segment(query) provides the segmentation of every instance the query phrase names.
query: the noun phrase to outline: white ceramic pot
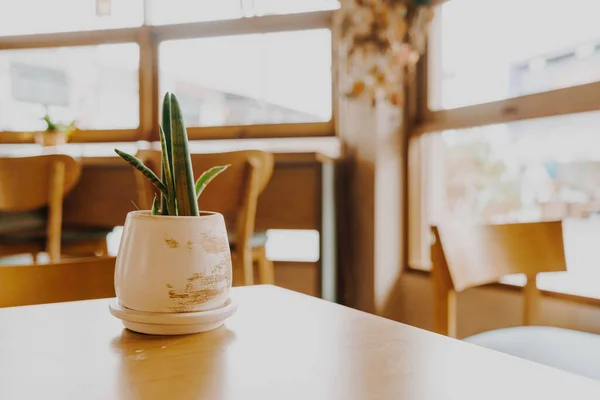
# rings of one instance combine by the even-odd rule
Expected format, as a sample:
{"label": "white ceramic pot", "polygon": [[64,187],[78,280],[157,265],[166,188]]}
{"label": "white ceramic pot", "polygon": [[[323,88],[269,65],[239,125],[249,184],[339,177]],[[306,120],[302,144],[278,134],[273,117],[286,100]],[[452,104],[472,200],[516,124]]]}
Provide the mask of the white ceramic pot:
{"label": "white ceramic pot", "polygon": [[146,312],[171,313],[185,313],[217,309],[224,306],[228,299],[232,281],[232,267],[230,250],[224,218],[221,214],[202,212],[200,217],[154,216],[148,211],[134,211],[127,215],[116,264],[115,275],[115,289],[120,305],[129,309]]}

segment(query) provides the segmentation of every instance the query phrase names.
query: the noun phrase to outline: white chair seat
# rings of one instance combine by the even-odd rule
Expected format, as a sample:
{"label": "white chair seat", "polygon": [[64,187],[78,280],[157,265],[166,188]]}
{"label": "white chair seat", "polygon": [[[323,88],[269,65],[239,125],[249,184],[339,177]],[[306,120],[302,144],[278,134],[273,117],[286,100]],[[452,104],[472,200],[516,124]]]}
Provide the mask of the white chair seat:
{"label": "white chair seat", "polygon": [[600,380],[600,335],[552,327],[526,326],[489,331],[469,337],[463,340],[471,343],[529,360],[587,377]]}

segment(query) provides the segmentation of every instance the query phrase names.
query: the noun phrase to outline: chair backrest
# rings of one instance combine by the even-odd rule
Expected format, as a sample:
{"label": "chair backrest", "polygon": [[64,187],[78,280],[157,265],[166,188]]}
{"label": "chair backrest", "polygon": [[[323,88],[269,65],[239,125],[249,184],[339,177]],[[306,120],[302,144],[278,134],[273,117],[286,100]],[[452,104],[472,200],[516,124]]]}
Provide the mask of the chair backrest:
{"label": "chair backrest", "polygon": [[75,185],[80,176],[81,170],[80,164],[71,156],[57,154],[29,157],[16,157],[0,158],[0,211],[13,212],[35,210],[48,205],[53,195],[51,190],[58,183],[62,187],[61,196],[70,191]]}
{"label": "chair backrest", "polygon": [[61,248],[62,208],[64,195],[72,189],[78,180],[81,172],[81,166],[76,160],[66,155],[56,154],[30,157],[14,158],[0,158],[0,211],[9,212],[28,211],[37,209],[48,205],[48,214],[46,230],[46,249],[52,261],[60,260]]}
{"label": "chair backrest", "polygon": [[[273,158],[272,154],[257,150],[245,150],[232,152],[199,154],[195,154],[191,156],[195,180],[206,170],[217,165],[231,164],[229,168],[210,183],[203,192],[199,200],[199,209],[219,212],[227,216],[238,213],[243,206],[250,170],[251,163],[257,164],[257,171],[256,182],[258,194],[263,190],[269,181],[273,170]],[[141,150],[135,155],[159,176],[161,168],[161,152],[157,150]],[[150,208],[155,189],[139,173],[135,175],[143,184],[139,185],[142,197],[140,207]]]}
{"label": "chair backrest", "polygon": [[[254,230],[257,203],[258,197],[269,181],[273,171],[274,159],[272,154],[257,150],[240,151],[220,153],[195,154],[191,156],[194,173],[196,180],[205,170],[218,165],[231,165],[228,169],[211,182],[203,192],[199,199],[200,210],[215,211],[224,215],[229,229],[235,227],[235,255],[242,266],[244,277],[243,283],[249,285],[253,283],[252,257],[250,243]],[[136,174],[138,188],[140,207],[149,208],[155,191],[152,185],[140,174]],[[161,167],[161,152],[154,150],[143,150],[137,153],[138,158],[159,176]]]}
{"label": "chair backrest", "polygon": [[528,324],[532,314],[536,291],[536,275],[541,272],[566,271],[562,224],[559,220],[550,222],[520,223],[496,225],[472,225],[456,223],[442,224],[432,228],[435,240],[431,248],[431,252],[436,298],[437,330],[455,337],[456,327],[455,293],[476,286],[496,282],[505,275],[524,273],[528,279],[525,291],[524,324]]}
{"label": "chair backrest", "polygon": [[87,259],[79,259],[44,265],[0,266],[0,307],[6,307],[60,302],[115,297],[114,284],[115,257],[95,257]]}

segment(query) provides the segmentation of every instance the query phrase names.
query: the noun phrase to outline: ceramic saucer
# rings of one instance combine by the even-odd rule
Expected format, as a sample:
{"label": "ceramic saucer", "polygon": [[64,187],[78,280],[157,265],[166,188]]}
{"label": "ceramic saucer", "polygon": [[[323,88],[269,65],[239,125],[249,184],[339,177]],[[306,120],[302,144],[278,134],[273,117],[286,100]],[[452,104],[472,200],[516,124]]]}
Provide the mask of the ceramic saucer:
{"label": "ceramic saucer", "polygon": [[118,303],[118,299],[114,299],[110,302],[109,307],[111,314],[117,318],[121,319],[126,328],[139,333],[159,335],[173,335],[190,334],[208,331],[216,328],[222,325],[228,317],[234,314],[237,309],[237,303],[230,298],[223,307],[211,310],[198,312],[180,313],[161,313],[137,311],[124,307]]}

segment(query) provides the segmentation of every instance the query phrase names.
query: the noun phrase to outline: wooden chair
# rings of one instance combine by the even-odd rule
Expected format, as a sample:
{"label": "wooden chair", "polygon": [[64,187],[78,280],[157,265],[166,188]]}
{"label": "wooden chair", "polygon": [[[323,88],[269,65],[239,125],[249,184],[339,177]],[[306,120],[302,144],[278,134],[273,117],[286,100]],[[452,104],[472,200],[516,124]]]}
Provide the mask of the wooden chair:
{"label": "wooden chair", "polygon": [[[0,256],[23,253],[37,253],[41,251],[47,251],[51,260],[55,261],[60,259],[61,251],[62,208],[64,195],[73,188],[80,176],[81,167],[73,158],[66,155],[44,155],[44,156],[9,158],[0,158],[0,217],[0,227],[1,229],[3,220],[8,220],[10,216],[18,216],[14,219],[24,218],[26,226],[13,226],[6,230],[0,229],[0,252]],[[43,215],[37,218],[35,213],[47,205],[48,209],[47,218]],[[28,235],[32,231],[36,232],[35,236]],[[28,211],[34,213],[27,215]]]}
{"label": "wooden chair", "polygon": [[[228,227],[234,226],[229,235],[234,267],[241,267],[243,278],[241,282],[234,277],[234,283],[249,285],[254,284],[254,271],[253,264],[256,263],[258,268],[258,282],[262,284],[274,284],[274,272],[273,263],[267,259],[265,252],[266,234],[254,232],[255,220],[258,197],[269,181],[273,170],[274,163],[272,154],[256,150],[246,150],[233,152],[191,155],[195,178],[199,177],[201,173],[213,166],[231,164],[229,168],[210,183],[199,198],[200,209],[220,212],[225,216]],[[140,208],[149,209],[155,192],[153,186],[140,174],[136,174],[138,185]],[[152,150],[141,150],[136,156],[160,176],[161,152]]]}
{"label": "wooden chair", "polygon": [[518,273],[527,275],[527,283],[524,289],[523,327],[499,329],[471,336],[464,340],[475,344],[579,374],[600,379],[600,369],[595,367],[600,357],[600,336],[561,328],[530,326],[538,305],[537,273],[566,271],[562,226],[560,222],[546,222],[472,226],[452,223],[433,227],[434,242],[431,247],[435,300],[436,332],[457,338],[457,293],[469,288],[495,282],[504,276]]}
{"label": "wooden chair", "polygon": [[39,304],[115,297],[114,280],[115,257],[95,257],[93,258],[72,260],[45,265],[0,266],[0,308],[7,307]]}

